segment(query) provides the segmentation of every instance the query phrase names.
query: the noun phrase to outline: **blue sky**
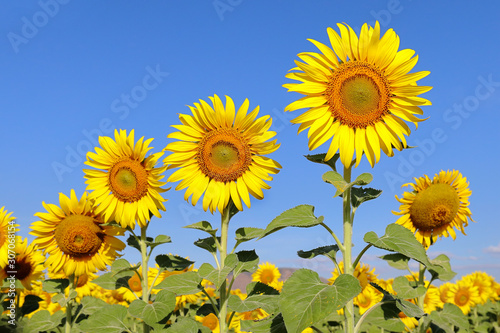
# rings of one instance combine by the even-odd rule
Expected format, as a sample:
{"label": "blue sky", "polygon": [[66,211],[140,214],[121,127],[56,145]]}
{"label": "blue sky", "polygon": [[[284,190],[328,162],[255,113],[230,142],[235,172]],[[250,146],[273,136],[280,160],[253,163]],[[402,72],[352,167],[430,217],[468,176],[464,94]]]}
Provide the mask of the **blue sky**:
{"label": "blue sky", "polygon": [[[387,1],[259,1],[237,0],[195,1],[99,1],[41,0],[3,3],[0,15],[0,69],[2,84],[0,103],[0,151],[3,157],[0,167],[0,205],[12,212],[21,226],[20,235],[27,237],[35,212],[44,211],[42,201],[57,204],[59,191],[68,195],[72,188],[80,195],[85,189],[82,169],[86,151],[94,149],[98,135],[112,135],[112,128],[135,129],[136,137],[153,138],[154,153],[160,151],[171,141],[167,136],[179,122],[177,113],[189,113],[187,106],[214,94],[231,96],[238,106],[248,97],[252,108],[260,104],[261,114],[271,115],[281,148],[270,156],[284,166],[261,201],[252,199],[252,208],[236,215],[230,224],[230,233],[242,226],[264,227],[284,210],[305,203],[314,205],[316,210],[337,233],[341,233],[341,200],[332,198],[334,188],[320,180],[326,168],[306,161],[307,137],[288,122],[295,115],[282,112],[285,106],[301,96],[281,87],[289,81],[284,76],[300,52],[316,50],[307,38],[328,43],[326,29],[344,21],[358,32],[363,23],[373,24],[377,18],[383,31],[392,27],[401,38],[400,48],[415,49],[420,59],[414,71],[428,70],[432,73],[418,83],[435,87],[424,95],[434,104],[423,109],[428,118],[408,139],[409,144],[418,148],[396,153],[392,159],[384,156],[372,170],[365,159],[353,173],[370,172],[375,176],[371,186],[384,190],[379,199],[364,204],[357,212],[354,228],[355,253],[363,248],[362,235],[372,230],[382,235],[387,225],[398,218],[390,212],[399,208],[395,195],[402,196],[401,185],[425,174],[432,176],[441,170],[458,169],[468,178],[472,192],[470,209],[476,222],[469,225],[466,236],[459,234],[456,240],[442,239],[429,250],[430,257],[444,252],[451,258],[452,266],[460,276],[480,269],[500,279],[500,245],[497,207],[500,203],[496,190],[499,144],[500,69],[497,61],[500,48],[500,5],[494,2],[391,0]],[[213,259],[192,243],[205,234],[181,227],[202,220],[218,225],[221,218],[184,202],[182,193],[172,189],[164,194],[168,201],[162,219],[153,218],[148,235],[169,234],[174,242],[157,249],[155,253],[173,253],[191,258],[198,266]],[[330,277],[331,264],[325,261],[302,261],[295,253],[334,242],[320,227],[307,229],[284,229],[262,240],[246,243],[240,249],[256,249],[262,261],[269,261],[281,267],[305,267],[317,270],[323,276]],[[385,279],[394,273],[377,257],[383,253],[370,250],[363,260]],[[133,249],[127,249],[124,256],[134,262],[139,260]],[[321,147],[313,153],[325,152],[327,147]]]}

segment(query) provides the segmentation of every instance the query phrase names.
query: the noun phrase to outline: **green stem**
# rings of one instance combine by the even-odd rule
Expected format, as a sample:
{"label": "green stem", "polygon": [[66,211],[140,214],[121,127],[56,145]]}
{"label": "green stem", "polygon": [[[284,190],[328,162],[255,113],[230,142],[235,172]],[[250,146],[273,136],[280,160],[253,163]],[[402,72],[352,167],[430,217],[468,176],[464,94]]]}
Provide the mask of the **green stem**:
{"label": "green stem", "polygon": [[[352,244],[353,224],[351,218],[352,207],[351,206],[351,189],[349,188],[343,192],[343,220],[344,242],[343,260],[344,262],[344,273],[347,274],[353,275],[354,269],[352,262]],[[344,311],[346,322],[345,333],[354,333],[354,304],[352,299],[344,306]],[[352,166],[351,165],[347,167],[344,166],[344,178],[345,182],[350,183],[351,181],[351,170]]]}
{"label": "green stem", "polygon": [[[71,333],[72,331],[72,309],[73,301],[72,299],[68,299],[67,303],[66,306],[66,318],[65,329],[65,333]],[[74,290],[75,280],[75,276],[76,275],[72,274],[68,277],[69,281],[69,285],[68,298],[69,298],[72,292]]]}
{"label": "green stem", "polygon": [[355,268],[361,259],[363,255],[372,245],[373,244],[369,244],[367,245],[366,245],[364,249],[360,252],[353,263],[353,267]]}
{"label": "green stem", "polygon": [[[149,297],[148,274],[148,264],[149,256],[147,252],[147,245],[146,241],[147,239],[146,232],[148,224],[141,228],[141,232],[140,245],[142,261],[141,268],[142,266],[142,277],[141,281],[142,287],[142,300],[147,303],[149,302]],[[150,333],[150,327],[143,321],[143,333]]]}
{"label": "green stem", "polygon": [[344,246],[340,240],[332,230],[323,222],[319,225],[322,225],[332,236],[335,240],[340,251],[343,252],[344,250]]}
{"label": "green stem", "polygon": [[358,321],[354,329],[354,333],[356,333],[360,332],[361,326],[366,317],[373,311],[379,307],[381,307],[383,304],[394,303],[394,301],[387,301],[385,302],[380,302],[374,305],[365,312]]}
{"label": "green stem", "polygon": [[[224,209],[221,215],[221,237],[219,251],[220,249],[220,269],[222,270],[225,264],[225,260],[227,256],[227,250],[228,230],[230,218],[230,207],[232,203],[231,201]],[[219,317],[220,333],[228,333],[228,328],[226,320],[227,314],[227,300],[229,292],[227,289],[227,284],[225,280],[220,287],[220,302]]]}
{"label": "green stem", "polygon": [[[418,286],[422,285],[423,287],[425,284],[424,279],[424,275],[426,268],[421,262],[419,265],[419,277],[417,283]],[[423,295],[418,297],[417,300],[417,304],[422,311],[424,311],[424,306],[425,294]],[[419,331],[421,332],[425,332],[424,321],[424,317],[422,316],[419,320]]]}

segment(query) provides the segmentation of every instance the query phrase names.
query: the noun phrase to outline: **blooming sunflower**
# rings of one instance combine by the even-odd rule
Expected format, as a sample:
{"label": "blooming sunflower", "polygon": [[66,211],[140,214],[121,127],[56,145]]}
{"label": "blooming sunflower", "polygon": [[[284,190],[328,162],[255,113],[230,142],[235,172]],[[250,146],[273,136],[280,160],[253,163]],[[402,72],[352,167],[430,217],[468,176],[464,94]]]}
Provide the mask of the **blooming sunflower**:
{"label": "blooming sunflower", "polygon": [[31,227],[34,230],[29,233],[37,237],[34,241],[45,254],[49,254],[45,264],[51,273],[56,273],[63,271],[68,277],[73,274],[77,276],[92,273],[106,269],[106,265],[111,265],[118,255],[117,251],[125,249],[125,244],[114,236],[123,234],[123,229],[111,226],[102,225],[103,219],[101,215],[96,213],[92,201],[88,200],[88,195],[86,191],[79,200],[72,189],[69,197],[61,193],[59,197],[60,207],[42,202],[47,212],[39,212],[35,214],[40,220],[33,223]]}
{"label": "blooming sunflower", "polygon": [[17,224],[14,223],[15,217],[11,217],[12,213],[5,210],[5,207],[1,207],[0,210],[0,269],[6,266],[8,262],[8,255],[9,235],[13,236],[15,231],[17,231]]}
{"label": "blooming sunflower", "polygon": [[492,281],[491,277],[487,273],[483,272],[473,272],[465,277],[465,279],[468,279],[472,284],[478,288],[479,297],[481,298],[481,302],[478,304],[483,304],[487,302],[491,297],[494,292],[492,288]]}
{"label": "blooming sunflower", "polygon": [[383,299],[383,294],[379,292],[374,288],[365,288],[360,294],[356,296],[354,300],[354,304],[358,306],[360,314],[361,315],[363,314],[369,309]]}
{"label": "blooming sunflower", "polygon": [[[375,269],[370,270],[370,266],[366,264],[366,265],[358,262],[356,266],[354,271],[353,276],[357,278],[361,285],[362,291],[367,287],[375,289],[369,284],[371,282],[378,283],[377,275],[374,273]],[[344,274],[344,262],[339,263],[340,272],[336,269],[332,273],[332,277],[328,280],[329,284],[333,284],[340,274],[343,274]]]}
{"label": "blooming sunflower", "polygon": [[415,116],[424,114],[419,106],[432,104],[427,100],[417,96],[430,90],[433,87],[417,86],[416,82],[431,73],[426,71],[407,74],[418,62],[418,56],[413,57],[415,51],[408,49],[399,51],[399,38],[391,28],[380,38],[380,26],[377,21],[374,27],[369,27],[366,23],[362,26],[359,38],[349,25],[338,24],[340,35],[330,27],[327,31],[332,48],[315,40],[309,39],[322,53],[306,52],[297,55],[304,62],[296,61],[297,66],[285,77],[301,82],[282,85],[289,90],[307,95],[288,105],[284,111],[292,111],[305,108],[309,109],[291,121],[300,125],[298,132],[308,129],[309,149],[313,150],[332,138],[325,160],[330,159],[340,150],[340,159],[345,166],[350,166],[354,155],[358,167],[363,151],[372,167],[379,161],[381,149],[388,156],[393,156],[393,148],[400,150],[407,146],[405,136],[410,134],[410,130],[404,120],[417,124],[423,120]]}
{"label": "blooming sunflower", "polygon": [[161,181],[165,167],[155,168],[158,159],[162,156],[163,152],[156,153],[146,157],[147,152],[151,149],[149,145],[153,139],[145,140],[143,136],[135,143],[133,130],[127,135],[125,130],[115,131],[115,140],[109,137],[99,137],[99,142],[102,148],[97,147],[94,152],[88,152],[86,164],[100,170],[84,169],[87,186],[87,190],[92,190],[89,196],[90,199],[95,199],[96,213],[103,215],[106,222],[114,220],[124,228],[129,227],[134,229],[136,220],[140,227],[144,227],[150,220],[150,213],[157,217],[161,217],[159,210],[166,211],[163,202],[167,200],[159,194],[168,190],[160,188],[167,183]]}
{"label": "blooming sunflower", "polygon": [[448,302],[457,305],[462,311],[466,315],[471,311],[471,307],[475,306],[481,302],[481,298],[479,294],[478,288],[472,284],[472,282],[466,279],[462,279],[451,285],[448,294]]}
{"label": "blooming sunflower", "polygon": [[187,188],[184,197],[187,201],[192,194],[191,202],[195,206],[204,192],[203,207],[205,211],[209,208],[212,214],[217,208],[221,214],[231,199],[239,211],[243,210],[242,201],[250,208],[250,194],[257,199],[262,199],[264,195],[262,189],[270,189],[269,185],[263,182],[272,180],[271,174],[279,173],[280,164],[269,158],[262,156],[274,152],[279,146],[275,140],[267,141],[277,134],[273,131],[269,131],[272,121],[268,115],[256,119],[259,110],[258,106],[248,114],[249,101],[246,99],[236,113],[234,102],[227,95],[225,107],[220,98],[216,95],[210,98],[214,108],[201,99],[199,103],[194,103],[194,107],[189,106],[192,115],[179,114],[182,125],[173,125],[179,132],[170,133],[167,137],[181,140],[168,144],[164,150],[174,152],[163,160],[168,169],[180,168],[171,175],[167,181],[172,182],[182,181],[177,185],[176,190]]}
{"label": "blooming sunflower", "polygon": [[472,220],[468,199],[471,194],[466,177],[462,176],[460,172],[455,170],[451,171],[447,170],[435,175],[432,181],[427,175],[419,178],[415,178],[415,183],[404,184],[403,186],[411,186],[413,191],[404,193],[402,199],[396,198],[401,204],[399,212],[392,212],[401,216],[396,222],[415,233],[415,235],[419,242],[427,248],[435,242],[437,238],[442,236],[456,238],[455,228],[459,229],[465,236],[464,227],[468,225],[468,219]]}
{"label": "blooming sunflower", "polygon": [[200,322],[201,322],[203,326],[208,327],[211,331],[213,333],[219,333],[220,331],[219,321],[216,315],[212,313],[209,314],[205,316],[195,316],[195,319]]}
{"label": "blooming sunflower", "polygon": [[260,264],[258,270],[252,274],[252,281],[257,281],[266,284],[270,285],[274,284],[276,285],[278,281],[281,276],[281,274],[279,270],[275,265],[268,262],[262,264]]}
{"label": "blooming sunflower", "polygon": [[45,258],[37,248],[36,244],[32,243],[28,246],[28,238],[23,239],[19,236],[16,237],[15,251],[16,255],[15,259],[15,263],[4,266],[0,271],[0,281],[2,281],[9,276],[14,275],[16,279],[20,281],[24,287],[29,290],[33,289],[32,285],[35,281],[43,279],[44,273],[44,268],[43,263],[45,262]]}

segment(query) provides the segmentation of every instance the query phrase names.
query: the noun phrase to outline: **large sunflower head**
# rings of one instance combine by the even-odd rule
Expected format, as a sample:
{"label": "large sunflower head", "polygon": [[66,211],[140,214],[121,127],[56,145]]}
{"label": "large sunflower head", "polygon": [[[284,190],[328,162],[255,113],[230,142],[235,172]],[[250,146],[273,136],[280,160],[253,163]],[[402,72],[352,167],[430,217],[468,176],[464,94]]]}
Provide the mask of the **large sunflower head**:
{"label": "large sunflower head", "polygon": [[129,227],[134,229],[136,220],[140,227],[144,227],[150,220],[151,214],[161,218],[159,210],[166,211],[163,202],[167,200],[159,194],[167,190],[160,187],[167,183],[161,181],[165,167],[155,168],[156,163],[164,152],[159,152],[145,157],[150,149],[149,145],[153,139],[144,140],[143,136],[135,143],[133,130],[127,135],[125,130],[115,131],[115,140],[109,137],[99,137],[99,142],[102,148],[97,147],[94,152],[88,152],[86,164],[100,170],[84,169],[87,188],[92,191],[88,197],[95,200],[97,214],[103,213],[104,219],[108,221],[114,220],[124,228]]}
{"label": "large sunflower head", "polygon": [[44,278],[44,268],[43,264],[45,261],[45,256],[43,256],[41,251],[38,250],[36,244],[32,242],[28,247],[28,239],[26,238],[23,240],[20,236],[16,236],[15,241],[15,261],[13,262],[9,261],[9,264],[3,267],[0,271],[0,281],[1,281],[10,276],[14,275],[16,279],[22,283],[23,287],[32,291],[34,282]]}
{"label": "large sunflower head", "polygon": [[448,293],[448,297],[447,302],[457,305],[462,311],[466,316],[471,310],[471,308],[478,304],[480,304],[481,300],[478,289],[472,282],[466,279],[462,279],[451,285]]}
{"label": "large sunflower head", "polygon": [[275,140],[267,141],[277,134],[269,129],[272,122],[269,116],[257,118],[259,106],[248,114],[249,101],[245,100],[241,107],[236,111],[234,103],[227,95],[225,107],[220,98],[216,95],[210,99],[214,107],[202,100],[190,108],[192,115],[179,114],[182,125],[174,125],[178,132],[170,133],[168,137],[180,140],[169,144],[164,149],[173,153],[165,158],[164,163],[170,168],[180,168],[168,178],[169,183],[183,180],[177,185],[176,190],[187,188],[184,197],[187,201],[192,194],[191,202],[194,206],[204,193],[203,209],[213,212],[218,209],[221,214],[231,200],[239,211],[243,210],[242,201],[250,208],[250,194],[257,199],[262,199],[264,195],[262,189],[270,189],[269,185],[264,182],[272,180],[271,174],[279,173],[280,164],[269,158],[262,156],[274,152],[279,146]]}
{"label": "large sunflower head", "polygon": [[437,238],[442,236],[456,238],[455,228],[459,230],[465,235],[464,229],[468,224],[468,220],[472,220],[468,199],[471,194],[468,184],[467,179],[461,175],[459,171],[454,170],[452,171],[442,171],[434,176],[432,180],[427,176],[415,178],[415,183],[410,183],[402,186],[411,186],[413,191],[404,193],[402,199],[396,198],[401,204],[399,212],[393,212],[401,216],[395,223],[402,225],[415,233],[416,238],[427,248],[436,241]]}
{"label": "large sunflower head", "polygon": [[405,136],[410,135],[410,130],[404,120],[416,124],[423,120],[415,116],[424,114],[419,106],[432,104],[418,95],[428,91],[433,87],[417,86],[416,82],[430,73],[427,71],[407,73],[417,64],[418,58],[413,50],[407,49],[399,51],[399,38],[391,28],[381,38],[380,33],[380,26],[377,21],[374,28],[364,23],[359,38],[348,24],[338,24],[340,35],[331,28],[327,29],[331,47],[317,41],[309,39],[321,52],[305,52],[298,55],[301,61],[296,61],[297,66],[285,77],[301,82],[283,85],[287,90],[307,95],[288,105],[284,111],[293,111],[306,108],[306,112],[294,119],[292,123],[300,124],[299,133],[308,128],[309,149],[313,150],[332,138],[325,160],[330,160],[338,150],[343,165],[350,166],[354,155],[357,166],[360,162],[363,151],[372,167],[379,161],[381,149],[387,156],[393,156],[393,148],[400,150],[407,146]]}
{"label": "large sunflower head", "polygon": [[14,235],[16,230],[18,230],[18,226],[15,222],[15,217],[11,216],[13,212],[8,212],[5,207],[1,207],[0,210],[0,269],[6,266],[8,262],[8,255],[9,235]]}
{"label": "large sunflower head", "polygon": [[69,198],[60,192],[59,198],[60,206],[42,203],[47,212],[40,212],[35,214],[40,220],[33,223],[30,234],[37,237],[34,241],[48,256],[45,265],[51,273],[56,274],[63,271],[67,278],[72,275],[79,276],[92,273],[106,269],[106,265],[110,265],[120,255],[116,252],[125,249],[125,244],[114,236],[123,234],[123,229],[103,224],[103,217],[94,210],[93,202],[89,200],[86,191],[79,200],[72,189]]}
{"label": "large sunflower head", "polygon": [[481,299],[480,305],[486,303],[491,297],[494,292],[493,287],[493,281],[491,277],[487,273],[483,272],[476,271],[466,276],[465,278],[478,288],[478,292]]}

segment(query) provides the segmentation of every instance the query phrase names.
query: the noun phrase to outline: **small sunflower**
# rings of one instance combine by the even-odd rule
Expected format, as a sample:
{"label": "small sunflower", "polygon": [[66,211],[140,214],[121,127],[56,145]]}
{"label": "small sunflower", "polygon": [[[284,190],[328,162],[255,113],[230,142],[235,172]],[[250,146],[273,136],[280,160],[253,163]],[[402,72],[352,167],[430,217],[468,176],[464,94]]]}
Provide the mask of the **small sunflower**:
{"label": "small sunflower", "polygon": [[404,184],[403,186],[411,186],[413,191],[404,193],[402,199],[396,198],[401,204],[399,212],[392,212],[401,216],[396,222],[415,233],[417,240],[426,248],[433,244],[441,236],[456,238],[455,228],[459,230],[465,235],[464,227],[468,225],[468,219],[472,221],[468,198],[472,194],[468,186],[467,178],[463,177],[459,171],[454,170],[452,171],[442,171],[434,176],[433,181],[427,176],[415,178],[415,183]]}
{"label": "small sunflower", "polygon": [[0,271],[0,281],[12,275],[14,275],[16,279],[20,281],[24,287],[29,290],[33,289],[32,285],[35,281],[43,279],[44,275],[44,268],[43,264],[45,261],[45,256],[43,256],[41,251],[38,250],[36,244],[32,242],[28,247],[28,238],[23,239],[19,236],[16,237],[15,251],[16,255],[15,263],[4,266]]}
{"label": "small sunflower", "polygon": [[472,284],[478,288],[479,297],[481,298],[481,302],[478,304],[483,304],[487,302],[491,297],[494,292],[492,288],[493,287],[492,282],[493,282],[491,278],[487,273],[483,272],[473,272],[465,277],[465,279],[469,280]]}
{"label": "small sunflower", "polygon": [[99,142],[102,148],[95,148],[96,153],[88,152],[86,164],[100,170],[84,169],[87,186],[87,190],[92,190],[88,198],[95,199],[96,213],[103,214],[106,222],[114,220],[124,228],[129,227],[134,229],[136,220],[140,227],[144,227],[150,220],[152,214],[157,217],[161,217],[159,210],[166,211],[163,202],[167,200],[159,194],[168,190],[160,188],[167,183],[161,181],[165,167],[155,168],[158,159],[162,156],[163,152],[156,153],[146,157],[147,152],[153,148],[148,146],[153,139],[145,140],[143,136],[135,143],[133,130],[127,135],[125,130],[115,131],[115,140],[109,137],[99,137]]}
{"label": "small sunflower", "polygon": [[212,313],[209,314],[205,316],[195,316],[195,319],[200,322],[201,322],[203,326],[208,327],[211,331],[213,333],[220,333],[220,330],[219,321],[216,315]]}
{"label": "small sunflower", "polygon": [[12,213],[5,210],[5,207],[1,207],[0,210],[0,269],[6,266],[8,262],[8,255],[9,235],[14,236],[15,231],[18,231],[17,227],[18,225],[14,222],[16,218],[15,217],[11,217]]}
{"label": "small sunflower", "polygon": [[257,281],[265,284],[278,286],[277,284],[279,279],[281,276],[281,274],[279,270],[275,265],[268,262],[265,262],[267,263],[260,264],[258,270],[252,274],[252,281]]}
{"label": "small sunflower", "polygon": [[451,285],[448,294],[448,302],[457,305],[462,311],[466,315],[470,312],[472,307],[480,303],[481,302],[481,298],[479,294],[478,288],[472,284],[472,282],[466,279],[462,279]]}
{"label": "small sunflower", "polygon": [[264,195],[262,189],[270,189],[269,185],[264,182],[273,180],[270,174],[277,174],[281,165],[273,160],[262,155],[270,154],[279,148],[276,140],[268,141],[277,134],[273,131],[269,131],[272,121],[268,115],[256,119],[259,111],[259,106],[247,115],[249,103],[247,98],[237,112],[234,103],[227,95],[225,107],[220,98],[216,95],[210,98],[214,108],[201,99],[199,103],[194,103],[194,107],[189,106],[192,115],[179,114],[182,125],[172,125],[179,131],[169,134],[168,137],[180,140],[168,144],[164,150],[174,152],[164,159],[164,164],[168,165],[168,169],[180,168],[171,175],[167,181],[172,182],[182,181],[177,185],[176,190],[187,188],[184,197],[187,201],[192,194],[191,202],[194,206],[204,193],[203,207],[205,211],[209,208],[212,214],[217,208],[221,214],[231,199],[239,211],[243,210],[242,201],[250,208],[250,194],[257,199],[263,199]]}
{"label": "small sunflower", "polygon": [[68,277],[73,274],[77,276],[93,273],[106,269],[106,265],[110,265],[120,255],[116,252],[125,249],[125,244],[114,236],[123,235],[123,229],[111,226],[102,225],[103,221],[102,216],[94,211],[93,203],[89,199],[86,191],[79,200],[72,189],[69,198],[61,192],[59,196],[60,207],[42,202],[47,212],[39,212],[34,215],[40,219],[32,224],[30,234],[37,237],[34,241],[48,256],[45,265],[51,273],[55,274],[61,271]]}
{"label": "small sunflower", "polygon": [[369,309],[376,304],[382,300],[383,296],[383,294],[377,291],[375,288],[371,287],[372,288],[366,288],[358,295],[354,298],[354,304],[358,306],[360,314],[361,315],[363,314]]}
{"label": "small sunflower", "polygon": [[[377,275],[375,273],[375,267],[370,271],[370,266],[366,264],[358,263],[355,268],[353,276],[357,278],[361,285],[362,291],[367,287],[372,288],[369,282],[378,283]],[[336,269],[332,273],[332,277],[328,280],[329,284],[333,284],[340,274],[344,274],[344,262],[339,263],[340,272]]]}
{"label": "small sunflower", "polygon": [[444,304],[447,303],[449,296],[449,291],[453,283],[447,282],[439,286],[438,291],[439,289],[439,294],[440,302],[439,307],[442,308],[443,308]]}
{"label": "small sunflower", "polygon": [[293,111],[306,108],[308,110],[291,121],[300,125],[298,132],[308,129],[309,149],[314,150],[332,138],[325,160],[330,159],[340,150],[340,158],[345,167],[350,165],[355,154],[356,166],[360,163],[363,151],[372,167],[380,160],[380,149],[388,156],[393,156],[393,148],[400,150],[407,146],[405,137],[411,133],[405,121],[413,123],[417,126],[422,119],[415,116],[424,114],[419,106],[431,104],[428,100],[417,96],[433,88],[426,86],[417,86],[416,82],[431,73],[426,71],[407,74],[417,64],[418,56],[413,57],[416,51],[406,49],[399,51],[399,38],[391,28],[381,38],[380,33],[380,25],[377,21],[374,27],[369,27],[366,23],[362,26],[359,38],[349,25],[337,24],[341,35],[331,28],[327,29],[331,47],[315,40],[309,39],[321,52],[306,52],[297,54],[301,61],[295,61],[297,66],[285,77],[301,82],[282,85],[290,91],[298,92],[306,96],[288,105],[284,111]]}
{"label": "small sunflower", "polygon": [[427,281],[425,281],[425,286],[427,289],[427,291],[424,298],[424,312],[428,314],[435,310],[439,307],[442,307],[442,305],[440,297],[440,291],[437,287],[432,285]]}

